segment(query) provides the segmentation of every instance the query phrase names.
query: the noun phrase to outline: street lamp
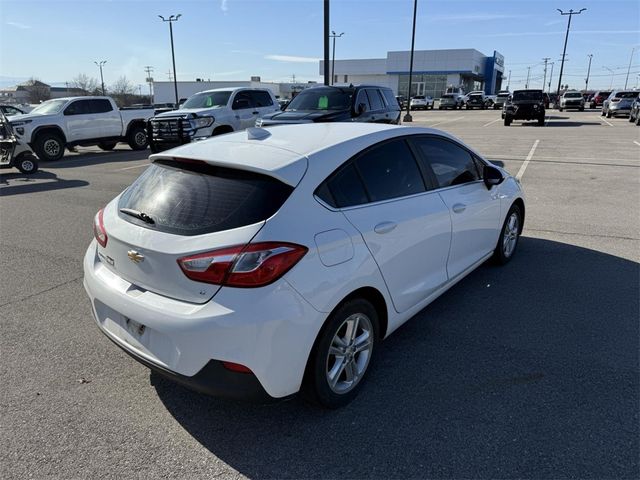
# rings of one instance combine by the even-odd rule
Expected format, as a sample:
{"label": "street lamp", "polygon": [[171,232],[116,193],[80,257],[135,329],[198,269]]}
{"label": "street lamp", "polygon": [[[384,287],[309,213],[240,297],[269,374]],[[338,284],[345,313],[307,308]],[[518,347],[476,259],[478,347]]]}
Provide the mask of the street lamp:
{"label": "street lamp", "polygon": [[93,62],[99,67],[100,71],[101,82],[102,96],[106,95],[105,93],[105,89],[103,75],[103,65],[107,63],[106,59],[99,62],[95,61]]}
{"label": "street lamp", "polygon": [[560,95],[561,84],[564,64],[566,54],[566,50],[571,21],[573,15],[578,15],[587,9],[583,8],[578,11],[574,11],[570,8],[569,12],[564,12],[560,9],[557,9],[561,15],[568,15],[569,17],[565,39],[560,71],[559,76],[557,94],[558,99]]}
{"label": "street lamp", "polygon": [[608,67],[604,66],[602,67],[607,70],[611,73],[611,78],[609,90],[613,89],[612,88],[613,78],[614,74],[614,70]]}
{"label": "street lamp", "polygon": [[174,45],[172,29],[172,23],[177,21],[181,17],[182,14],[172,15],[166,20],[162,15],[158,15],[161,20],[169,23],[171,44],[172,59],[173,67],[174,86],[175,98],[175,106],[177,107],[179,103],[178,91],[177,84],[177,76],[175,62]]}
{"label": "street lamp", "polygon": [[588,54],[589,59],[588,70],[586,79],[585,84],[585,93],[587,92],[588,88],[588,84],[590,72],[590,70],[593,54]]}
{"label": "street lamp", "polygon": [[635,45],[632,49],[629,63],[625,81],[625,88],[626,90],[630,71],[630,70],[633,58],[634,52],[637,47]]}
{"label": "street lamp", "polygon": [[331,31],[331,35],[330,36],[333,40],[332,64],[331,71],[331,80],[330,84],[333,85],[335,77],[334,69],[335,67],[335,52],[336,38],[339,38],[344,35],[344,32],[338,34],[337,35],[335,31]]}
{"label": "street lamp", "polygon": [[414,0],[413,22],[412,37],[410,57],[410,62],[409,77],[407,107],[407,112],[402,121],[408,122],[412,122],[412,117],[410,113],[411,93],[413,66],[414,47],[415,39],[416,16],[417,12],[417,0]]}

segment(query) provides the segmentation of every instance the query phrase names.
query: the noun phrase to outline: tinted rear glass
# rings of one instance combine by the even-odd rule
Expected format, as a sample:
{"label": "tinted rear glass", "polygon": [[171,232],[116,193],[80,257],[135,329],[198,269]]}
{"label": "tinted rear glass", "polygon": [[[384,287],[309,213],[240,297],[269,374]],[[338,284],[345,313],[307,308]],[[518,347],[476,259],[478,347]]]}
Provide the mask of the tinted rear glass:
{"label": "tinted rear glass", "polygon": [[515,91],[512,97],[514,101],[525,100],[542,100],[542,91]]}
{"label": "tinted rear glass", "polygon": [[640,92],[633,91],[629,91],[627,92],[618,92],[615,97],[618,98],[634,98],[638,97],[638,93]]}
{"label": "tinted rear glass", "polygon": [[566,93],[564,94],[565,98],[582,98],[582,94],[578,92],[573,92],[571,93]]}
{"label": "tinted rear glass", "polygon": [[134,224],[164,232],[182,235],[196,235],[227,230],[253,224],[268,218],[277,212],[294,188],[270,177],[254,173],[231,169],[211,166],[202,162],[189,163],[161,160],[151,165],[123,194],[118,205],[118,209],[127,208],[148,214],[156,224],[148,224],[134,217],[120,213],[121,218]]}

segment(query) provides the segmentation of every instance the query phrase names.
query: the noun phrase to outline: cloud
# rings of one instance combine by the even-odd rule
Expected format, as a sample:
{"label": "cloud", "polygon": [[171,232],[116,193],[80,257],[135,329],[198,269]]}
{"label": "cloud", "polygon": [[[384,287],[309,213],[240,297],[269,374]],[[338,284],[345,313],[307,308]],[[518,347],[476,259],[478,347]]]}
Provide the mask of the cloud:
{"label": "cloud", "polygon": [[7,25],[20,29],[30,29],[31,27],[32,26],[21,23],[17,22],[13,22],[9,21],[10,22],[6,22],[6,26]]}
{"label": "cloud", "polygon": [[227,12],[228,10],[228,0],[221,0],[220,7],[220,8],[223,12]]}
{"label": "cloud", "polygon": [[[560,35],[565,33],[567,31],[549,31],[545,32],[541,31],[531,32],[508,32],[484,34],[476,35],[480,37],[509,37],[532,36],[537,36]],[[602,35],[621,34],[636,34],[640,33],[640,30],[587,30],[577,31],[572,30],[570,35],[597,35],[604,34]]]}
{"label": "cloud", "polygon": [[565,20],[563,19],[555,19],[557,20],[552,20],[545,23],[544,22],[544,26],[549,26],[565,23]]}
{"label": "cloud", "polygon": [[524,16],[522,15],[491,13],[471,13],[467,14],[441,14],[431,15],[426,18],[428,21],[433,22],[449,21],[454,22],[465,22],[488,21],[495,21],[507,19],[521,18]]}
{"label": "cloud", "polygon": [[265,59],[277,61],[282,62],[305,63],[316,63],[320,61],[320,58],[312,57],[293,56],[287,55],[281,55],[272,54],[264,56]]}

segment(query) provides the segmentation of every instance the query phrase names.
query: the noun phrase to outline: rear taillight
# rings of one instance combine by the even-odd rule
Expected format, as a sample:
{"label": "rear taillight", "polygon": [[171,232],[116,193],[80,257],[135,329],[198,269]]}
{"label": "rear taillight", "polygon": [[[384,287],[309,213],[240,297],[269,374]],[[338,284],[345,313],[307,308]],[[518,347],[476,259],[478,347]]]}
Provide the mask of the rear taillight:
{"label": "rear taillight", "polygon": [[104,248],[107,244],[108,238],[106,231],[104,227],[103,218],[103,209],[100,209],[97,213],[94,218],[93,227],[94,236],[97,242]]}
{"label": "rear taillight", "polygon": [[247,373],[249,374],[253,373],[249,368],[241,364],[231,362],[223,361],[222,364],[226,369],[234,372],[241,373]]}
{"label": "rear taillight", "polygon": [[180,258],[178,264],[186,276],[193,280],[207,283],[237,287],[260,287],[273,282],[282,276],[298,262],[308,251],[306,247],[290,243],[274,242],[264,242],[243,246],[232,247]]}

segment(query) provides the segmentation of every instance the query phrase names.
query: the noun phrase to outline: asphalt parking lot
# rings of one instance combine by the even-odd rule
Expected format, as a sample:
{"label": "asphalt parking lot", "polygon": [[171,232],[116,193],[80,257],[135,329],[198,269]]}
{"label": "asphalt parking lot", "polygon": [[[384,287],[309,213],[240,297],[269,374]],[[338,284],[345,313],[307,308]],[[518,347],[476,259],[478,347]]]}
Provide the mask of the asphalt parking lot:
{"label": "asphalt parking lot", "polygon": [[413,111],[415,124],[448,130],[491,160],[520,176],[528,197],[524,234],[514,261],[502,268],[484,265],[411,320],[382,344],[362,393],[350,406],[338,411],[321,411],[297,399],[270,406],[235,403],[193,393],[156,376],[111,344],[95,327],[82,284],[82,257],[91,238],[93,214],[128,185],[146,167],[148,152],[131,152],[124,144],[112,153],[84,147],[54,163],[41,163],[41,172],[28,178],[14,170],[0,173],[0,352],[1,416],[0,475],[4,478],[170,477],[279,478],[633,478],[640,477],[639,377],[640,129],[623,118],[605,119],[597,111],[550,113],[545,128],[519,122],[503,127],[499,111]]}

